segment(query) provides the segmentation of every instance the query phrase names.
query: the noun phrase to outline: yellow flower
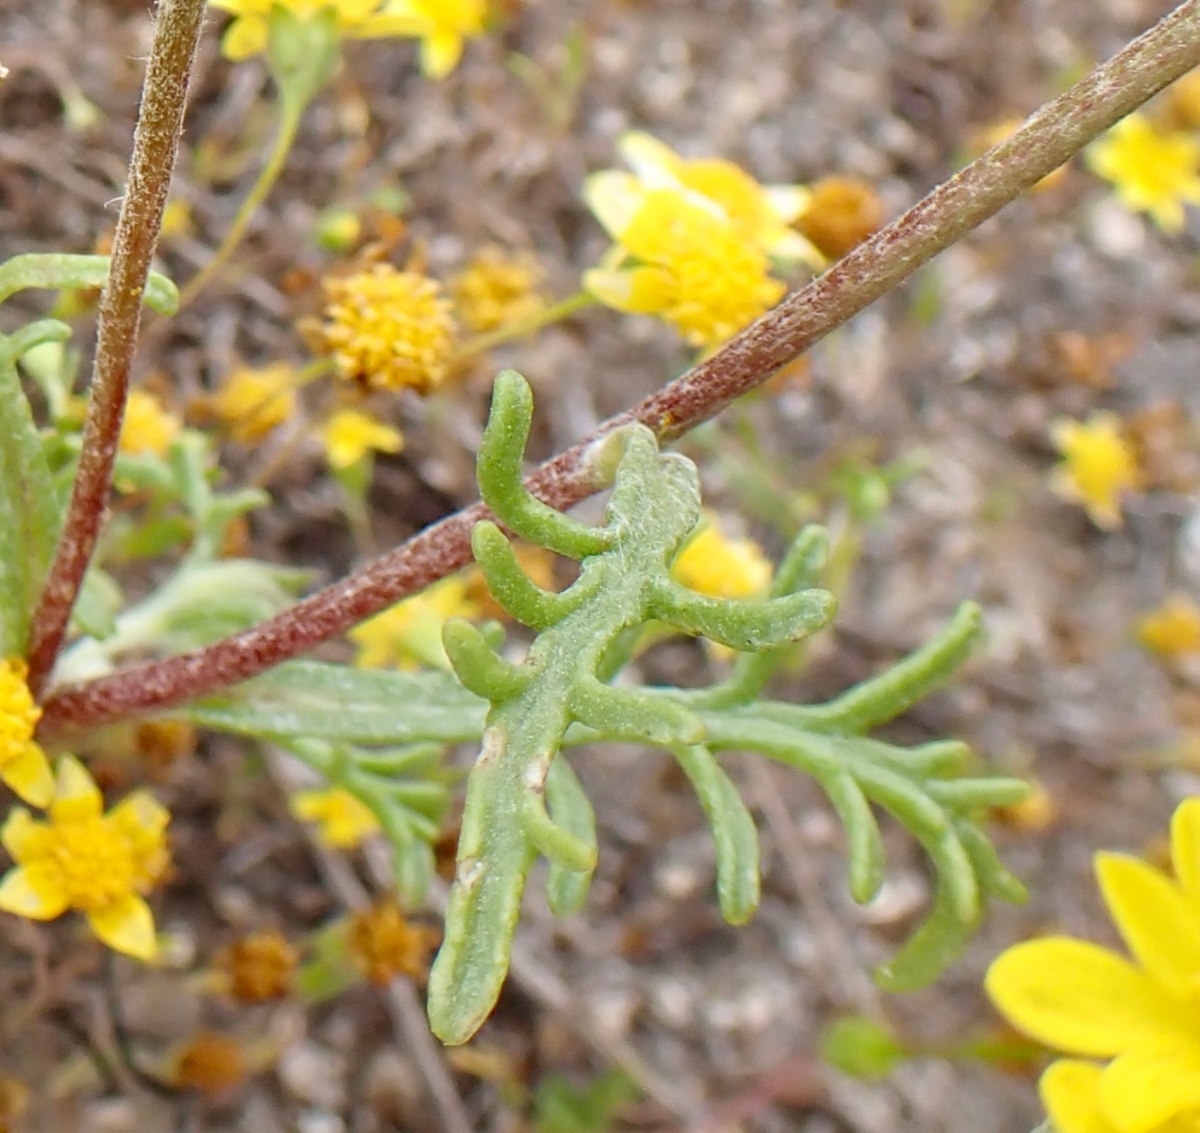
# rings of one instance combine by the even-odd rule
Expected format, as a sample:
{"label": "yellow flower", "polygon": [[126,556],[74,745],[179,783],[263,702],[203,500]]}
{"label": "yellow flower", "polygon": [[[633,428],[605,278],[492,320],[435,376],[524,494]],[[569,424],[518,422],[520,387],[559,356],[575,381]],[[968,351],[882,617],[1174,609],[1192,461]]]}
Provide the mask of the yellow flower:
{"label": "yellow flower", "polygon": [[408,922],[394,896],[385,896],[373,905],[354,914],[347,933],[347,950],[362,967],[368,979],[377,986],[385,986],[400,974],[423,982],[428,973],[429,956],[438,941],[439,934],[436,930]]}
{"label": "yellow flower", "polygon": [[1096,525],[1109,531],[1121,526],[1120,498],[1125,494],[1140,489],[1143,477],[1135,453],[1125,436],[1119,418],[1109,412],[1095,412],[1085,423],[1062,418],[1051,422],[1051,438],[1064,458],[1052,475],[1051,486],[1059,495],[1082,505]]}
{"label": "yellow flower", "polygon": [[32,738],[42,711],[34,702],[26,681],[27,669],[24,660],[9,658],[0,663],[0,778],[24,801],[39,807],[47,805],[54,796],[54,778],[48,762],[42,750]]}
{"label": "yellow flower", "polygon": [[308,21],[325,9],[336,13],[338,36],[344,38],[374,38],[404,34],[399,21],[391,19],[386,13],[378,11],[381,0],[209,0],[210,6],[228,12],[235,17],[226,29],[221,42],[221,53],[230,60],[238,61],[263,52],[268,42],[268,20],[273,6],[278,5],[300,20]]}
{"label": "yellow flower", "polygon": [[326,421],[319,434],[330,465],[337,470],[346,469],[358,463],[371,451],[394,453],[401,451],[404,439],[398,429],[383,424],[368,415],[352,409],[343,409],[336,412]]}
{"label": "yellow flower", "polygon": [[603,173],[588,179],[584,194],[592,211],[618,245],[600,266],[584,273],[584,287],[602,303],[627,312],[655,315],[676,326],[690,344],[712,350],[752,322],[782,297],[786,285],[770,277],[767,254],[737,231],[721,208],[707,198],[689,190],[661,189],[628,191],[630,186]]}
{"label": "yellow flower", "polygon": [[802,261],[819,270],[826,261],[812,244],[790,226],[805,210],[811,198],[808,189],[800,185],[762,185],[734,163],[719,159],[684,159],[649,134],[632,130],[618,137],[617,150],[634,171],[633,177],[615,170],[599,174],[626,192],[645,194],[655,189],[691,190],[718,205],[740,235],[774,258],[791,261]]}
{"label": "yellow flower", "polygon": [[367,837],[378,832],[382,827],[372,811],[354,795],[341,787],[329,787],[324,789],[300,791],[291,798],[290,807],[293,813],[299,820],[318,823],[318,838],[329,846],[340,849],[350,849],[356,847]]}
{"label": "yellow flower", "polygon": [[1177,234],[1184,226],[1184,203],[1200,204],[1200,143],[1184,131],[1161,133],[1142,114],[1130,114],[1085,151],[1085,160],[1092,171],[1113,184],[1118,201],[1128,210],[1147,212],[1161,231]]}
{"label": "yellow flower", "polygon": [[258,370],[240,366],[225,377],[216,393],[201,400],[201,408],[227,425],[233,439],[242,443],[253,443],[260,440],[297,412],[296,388],[297,376],[293,367],[286,363],[277,363]]}
{"label": "yellow flower", "polygon": [[411,671],[421,664],[443,668],[450,667],[441,640],[442,628],[452,616],[470,619],[479,616],[480,608],[468,595],[467,583],[457,576],[440,580],[420,593],[397,604],[352,628],[348,635],[358,648],[355,664],[359,667],[397,667]]}
{"label": "yellow flower", "polygon": [[453,70],[461,56],[465,38],[481,35],[486,12],[484,0],[386,0],[383,15],[398,30],[392,34],[415,36],[421,39],[421,62],[424,75],[436,79],[443,78]]}
{"label": "yellow flower", "polygon": [[710,513],[705,516],[706,523],[684,548],[672,566],[671,575],[683,585],[699,593],[712,597],[736,599],[762,595],[770,583],[773,567],[756,542],[746,539],[729,539],[721,531],[714,516]]}
{"label": "yellow flower", "polygon": [[456,330],[449,303],[437,282],[417,272],[401,271],[387,264],[378,264],[368,270],[325,281],[326,302],[323,341],[333,353],[340,376],[373,389],[399,390],[408,386],[424,394],[446,379],[455,348]]}
{"label": "yellow flower", "polygon": [[812,185],[808,204],[796,223],[801,232],[827,257],[834,259],[841,257],[877,230],[884,221],[883,203],[869,184],[856,178],[829,177],[820,179]]}
{"label": "yellow flower", "polygon": [[183,425],[178,417],[166,411],[155,396],[143,390],[134,389],[129,392],[119,443],[119,450],[127,455],[149,453],[161,457],[165,456],[170,445],[177,437]]}
{"label": "yellow flower", "polygon": [[71,908],[85,913],[91,930],[109,947],[142,960],[154,959],[157,949],[152,913],[142,896],[162,878],[169,864],[165,835],[170,813],[145,790],[133,793],[105,815],[101,794],[86,769],[72,755],[61,758],[53,798],[49,806],[49,823],[34,820],[23,807],[14,807],[0,832],[0,840],[18,864],[0,880],[0,909],[35,920],[52,920]]}
{"label": "yellow flower", "polygon": [[1166,657],[1175,657],[1183,654],[1200,652],[1200,609],[1192,599],[1185,595],[1177,594],[1169,597],[1155,610],[1148,613],[1138,620],[1136,627],[1136,635],[1139,641],[1146,649]]}
{"label": "yellow flower", "polygon": [[1045,1071],[1040,1082],[1041,1096],[1057,1133],[1193,1133],[1200,1125],[1200,1024],[1196,1009],[1200,994],[1200,799],[1188,799],[1177,808],[1171,824],[1173,879],[1134,857],[1112,853],[1097,853],[1095,865],[1102,897],[1134,961],[1092,943],[1064,937],[1052,937],[1014,945],[995,960],[986,976],[985,989],[1009,1022],[1038,1041],[1080,1057],[1058,1060]]}
{"label": "yellow flower", "polygon": [[479,333],[531,318],[544,309],[545,302],[536,290],[544,274],[536,260],[527,256],[513,256],[496,247],[488,247],[481,250],[464,269],[450,281],[450,291],[457,313],[468,330]]}

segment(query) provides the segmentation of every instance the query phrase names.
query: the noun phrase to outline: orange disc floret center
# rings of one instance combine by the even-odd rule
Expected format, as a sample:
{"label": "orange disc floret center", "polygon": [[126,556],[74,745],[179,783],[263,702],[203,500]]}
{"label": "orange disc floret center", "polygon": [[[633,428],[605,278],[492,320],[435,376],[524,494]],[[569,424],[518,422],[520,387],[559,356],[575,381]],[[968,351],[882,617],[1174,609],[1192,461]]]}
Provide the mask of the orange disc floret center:
{"label": "orange disc floret center", "polygon": [[71,906],[86,911],[101,909],[128,895],[134,887],[135,869],[133,850],[128,840],[102,816],[59,825],[55,829],[55,843],[45,859],[57,872],[57,882]]}

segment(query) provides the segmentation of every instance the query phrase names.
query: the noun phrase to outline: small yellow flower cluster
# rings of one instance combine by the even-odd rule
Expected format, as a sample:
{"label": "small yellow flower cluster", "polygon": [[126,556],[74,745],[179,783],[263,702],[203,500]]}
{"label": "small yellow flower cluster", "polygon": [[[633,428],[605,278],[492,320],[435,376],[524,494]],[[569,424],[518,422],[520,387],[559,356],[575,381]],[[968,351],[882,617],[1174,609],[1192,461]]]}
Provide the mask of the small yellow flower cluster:
{"label": "small yellow flower cluster", "polygon": [[298,791],[290,801],[290,810],[299,820],[318,824],[317,835],[322,842],[334,848],[343,849],[354,849],[367,837],[380,831],[381,826],[374,813],[352,793],[340,787]]}
{"label": "small yellow flower cluster", "polygon": [[1172,878],[1136,858],[1116,853],[1097,853],[1094,864],[1103,899],[1133,959],[1088,942],[1057,935],[1016,945],[997,958],[986,976],[985,989],[1005,1017],[1022,1032],[1059,1050],[1080,1056],[1052,1062],[1040,1079],[1040,1093],[1057,1133],[1189,1133],[1200,1127],[1200,1030],[1196,1016],[1196,997],[1200,982],[1200,799],[1188,799],[1177,808],[1171,825]]}
{"label": "small yellow flower cluster", "polygon": [[490,331],[507,324],[517,323],[535,317],[546,305],[537,290],[544,273],[536,259],[528,256],[514,256],[497,247],[486,247],[477,253],[465,269],[451,279],[449,289],[457,314],[466,328],[475,334]]}
{"label": "small yellow flower cluster", "polygon": [[423,981],[428,973],[429,957],[440,936],[436,930],[409,922],[394,897],[386,896],[368,908],[356,913],[352,919],[347,936],[347,949],[363,970],[369,981],[379,986],[385,986],[400,975]]}
{"label": "small yellow flower cluster", "polygon": [[396,453],[403,449],[403,437],[399,430],[384,424],[367,414],[353,409],[340,409],[330,416],[318,432],[330,466],[336,470],[344,470],[360,463],[370,452]]}
{"label": "small yellow flower cluster", "polygon": [[438,283],[418,271],[400,270],[388,264],[376,264],[366,270],[324,281],[327,302],[322,333],[325,347],[332,352],[340,376],[366,389],[399,390],[408,387],[425,394],[443,383],[449,373],[458,335],[451,304]]}
{"label": "small yellow flower cluster", "polygon": [[210,0],[212,6],[235,16],[222,37],[221,49],[226,58],[238,61],[267,50],[270,28],[269,17],[274,6],[280,6],[296,19],[306,23],[323,11],[332,11],[336,19],[337,37],[362,39],[401,36],[421,39],[422,67],[426,75],[440,79],[453,70],[462,54],[464,39],[482,34],[485,11],[484,0]]}
{"label": "small yellow flower cluster", "polygon": [[451,617],[476,618],[481,608],[469,595],[467,582],[461,578],[452,576],[443,579],[416,595],[397,604],[352,628],[348,635],[358,648],[355,664],[360,667],[397,667],[410,671],[422,664],[447,669],[449,665],[441,640],[443,626]]}
{"label": "small yellow flower cluster", "polygon": [[119,451],[131,455],[150,453],[161,458],[165,456],[171,444],[178,436],[182,428],[182,423],[179,417],[166,411],[154,395],[144,390],[134,389],[129,392],[119,443]]}
{"label": "small yellow flower cluster", "polygon": [[1188,654],[1200,653],[1200,608],[1190,597],[1180,594],[1170,596],[1156,609],[1142,616],[1136,624],[1135,631],[1138,640],[1143,647],[1161,656],[1170,658]]}
{"label": "small yellow flower cluster", "polygon": [[1163,232],[1173,234],[1182,231],[1185,221],[1184,204],[1200,204],[1200,141],[1185,131],[1159,131],[1145,115],[1134,113],[1119,122],[1085,152],[1085,161],[1093,172],[1113,185],[1117,200],[1130,211],[1147,213]]}
{"label": "small yellow flower cluster", "polygon": [[771,582],[773,567],[756,542],[746,539],[730,539],[722,533],[714,515],[708,513],[700,530],[686,545],[673,564],[671,572],[676,581],[701,594],[711,597],[731,599],[742,599],[763,595]]}
{"label": "small yellow flower cluster", "polygon": [[72,908],[84,913],[93,932],[111,948],[142,960],[152,960],[157,951],[153,917],[143,895],[161,880],[170,865],[165,836],[170,813],[146,791],[135,792],[105,814],[102,796],[86,769],[72,755],[62,756],[48,809],[49,822],[35,821],[24,807],[14,807],[0,832],[0,840],[17,864],[0,881],[0,909],[34,920],[52,920]]}
{"label": "small yellow flower cluster", "polygon": [[227,375],[216,392],[199,400],[195,408],[203,415],[210,415],[226,425],[233,440],[246,444],[258,442],[298,412],[296,391],[299,379],[295,368],[286,363],[276,363],[261,369],[238,367]]}
{"label": "small yellow flower cluster", "polygon": [[1094,523],[1103,529],[1113,530],[1121,526],[1120,502],[1123,495],[1141,489],[1143,477],[1135,452],[1125,436],[1119,418],[1108,412],[1095,412],[1085,423],[1061,418],[1051,423],[1051,438],[1064,459],[1052,475],[1051,486],[1060,495],[1083,506]]}

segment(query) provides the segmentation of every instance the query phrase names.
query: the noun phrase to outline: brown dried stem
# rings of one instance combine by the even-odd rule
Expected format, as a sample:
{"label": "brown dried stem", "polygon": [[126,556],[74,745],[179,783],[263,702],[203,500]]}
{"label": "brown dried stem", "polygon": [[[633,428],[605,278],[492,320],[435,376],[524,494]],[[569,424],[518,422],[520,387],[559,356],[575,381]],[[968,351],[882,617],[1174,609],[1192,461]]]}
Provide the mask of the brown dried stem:
{"label": "brown dried stem", "polygon": [[96,350],[81,455],[63,529],[32,626],[28,657],[30,686],[36,695],[45,683],[61,647],[71,611],[96,544],[108,498],[140,320],[142,298],[161,223],[183,122],[188,85],[204,12],[204,0],[161,0],[157,10],[153,42],[147,67],[126,190],[114,238],[110,271],[100,302]]}
{"label": "brown dried stem", "polygon": [[[594,436],[541,466],[527,483],[532,492],[554,507],[567,508],[599,489],[585,456],[595,439],[633,420],[649,425],[663,442],[670,442],[716,414],[906,278],[1083,148],[1087,143],[1200,62],[1200,0],[1187,0],[1148,32],[1030,118],[1021,129],[935,189],[920,202],[705,361],[633,409],[604,423]],[[43,725],[50,731],[94,725],[183,702],[253,676],[302,653],[392,603],[414,593],[468,561],[470,528],[488,512],[478,503],[434,525],[362,569],[256,627],[195,652],[134,667],[98,680],[61,690],[46,703]]]}

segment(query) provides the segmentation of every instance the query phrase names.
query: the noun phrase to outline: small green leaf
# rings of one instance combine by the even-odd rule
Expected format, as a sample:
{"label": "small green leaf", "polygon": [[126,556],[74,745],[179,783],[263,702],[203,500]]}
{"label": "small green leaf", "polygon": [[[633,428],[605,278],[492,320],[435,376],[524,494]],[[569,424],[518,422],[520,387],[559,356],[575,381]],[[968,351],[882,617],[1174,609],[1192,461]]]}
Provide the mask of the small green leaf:
{"label": "small green leaf", "polygon": [[72,627],[81,633],[102,641],[116,632],[116,617],[123,604],[123,596],[119,586],[111,576],[93,564],[86,573],[72,612],[71,621]]}
{"label": "small green leaf", "polygon": [[[598,852],[595,814],[579,780],[564,755],[558,754],[551,764],[546,783],[546,799],[550,814],[556,824],[568,831],[590,850],[593,862]],[[546,885],[548,905],[555,915],[563,916],[579,911],[585,902],[595,868],[573,870],[551,860]]]}
{"label": "small green leaf", "polygon": [[875,1081],[887,1078],[910,1053],[889,1028],[865,1016],[848,1016],[832,1021],[822,1028],[819,1046],[821,1059],[846,1074],[868,1081]]}

